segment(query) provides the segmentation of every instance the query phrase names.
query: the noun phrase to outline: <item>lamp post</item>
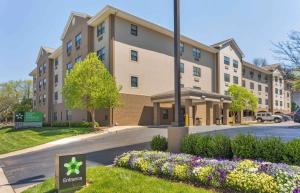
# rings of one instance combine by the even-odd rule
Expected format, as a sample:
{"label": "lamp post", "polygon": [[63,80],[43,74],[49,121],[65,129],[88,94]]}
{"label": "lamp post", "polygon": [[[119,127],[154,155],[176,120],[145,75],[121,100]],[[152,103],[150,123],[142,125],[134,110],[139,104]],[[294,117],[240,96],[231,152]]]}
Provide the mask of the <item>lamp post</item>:
{"label": "lamp post", "polygon": [[179,4],[179,0],[174,0],[174,85],[175,91],[174,95],[175,101],[175,121],[173,126],[169,128],[168,129],[168,148],[170,152],[172,152],[176,153],[180,152],[180,144],[182,140],[183,137],[187,134],[188,134],[188,128],[183,127],[184,122],[183,121],[183,116],[181,113],[181,94],[180,73],[180,19]]}
{"label": "lamp post", "polygon": [[175,121],[174,126],[183,126],[182,116],[181,111],[181,92],[180,73],[180,0],[174,0],[174,78],[175,96],[174,94],[175,100]]}

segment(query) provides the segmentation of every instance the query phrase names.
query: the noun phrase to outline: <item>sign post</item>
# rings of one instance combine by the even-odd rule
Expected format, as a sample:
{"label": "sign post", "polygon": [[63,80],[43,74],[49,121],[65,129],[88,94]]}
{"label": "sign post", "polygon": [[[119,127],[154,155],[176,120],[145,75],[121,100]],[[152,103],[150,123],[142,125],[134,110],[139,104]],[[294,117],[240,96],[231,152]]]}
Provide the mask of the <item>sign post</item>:
{"label": "sign post", "polygon": [[86,185],[86,159],[85,154],[66,154],[62,155],[56,155],[55,164],[55,181],[56,189],[57,189],[59,193],[61,192],[70,193],[68,192],[73,192],[81,188],[81,187]]}
{"label": "sign post", "polygon": [[15,112],[14,115],[14,124],[16,129],[24,128],[41,127],[42,127],[43,117],[43,113],[39,112]]}

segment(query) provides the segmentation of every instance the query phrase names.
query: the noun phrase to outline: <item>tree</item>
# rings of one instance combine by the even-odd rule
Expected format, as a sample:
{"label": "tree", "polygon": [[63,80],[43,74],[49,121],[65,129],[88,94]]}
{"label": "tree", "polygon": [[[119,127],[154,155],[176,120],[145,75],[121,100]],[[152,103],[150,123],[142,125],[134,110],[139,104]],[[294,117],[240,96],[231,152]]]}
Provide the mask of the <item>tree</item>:
{"label": "tree", "polygon": [[256,111],[258,104],[258,100],[256,96],[251,92],[245,88],[235,84],[234,84],[230,86],[229,85],[228,91],[231,98],[232,103],[230,105],[230,110],[233,114],[235,118],[236,117],[238,113],[244,111],[242,110],[247,110]]}
{"label": "tree", "polygon": [[95,53],[89,53],[83,61],[77,63],[71,71],[67,75],[65,79],[64,84],[62,91],[63,96],[67,107],[71,109],[78,109],[87,110],[91,115],[94,127],[96,127],[95,114],[95,109],[108,108],[112,108],[116,107],[120,105],[119,89],[116,84],[115,80],[108,71],[105,67],[103,63],[100,61]]}
{"label": "tree", "polygon": [[0,115],[1,119],[4,119],[7,123],[7,120],[12,119],[13,112],[16,111],[20,110],[25,111],[31,111],[32,109],[32,80],[19,80],[17,81],[10,81],[2,83],[0,83]]}
{"label": "tree", "polygon": [[259,67],[262,67],[267,65],[267,60],[264,58],[255,58],[253,61],[254,64]]}
{"label": "tree", "polygon": [[300,107],[294,102],[292,102],[291,107],[291,111],[294,112]]}
{"label": "tree", "polygon": [[288,36],[288,40],[286,41],[282,41],[275,44],[273,42],[273,44],[275,48],[273,51],[276,55],[275,57],[284,63],[287,68],[300,68],[300,32],[298,31],[292,31]]}

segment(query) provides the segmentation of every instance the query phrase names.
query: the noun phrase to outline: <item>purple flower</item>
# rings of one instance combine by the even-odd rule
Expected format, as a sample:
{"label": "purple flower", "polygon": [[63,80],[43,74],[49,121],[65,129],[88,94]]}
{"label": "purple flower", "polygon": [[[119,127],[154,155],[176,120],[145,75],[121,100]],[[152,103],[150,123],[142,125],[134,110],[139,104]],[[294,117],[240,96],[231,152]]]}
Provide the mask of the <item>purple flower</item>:
{"label": "purple flower", "polygon": [[293,190],[293,193],[300,193],[300,188],[297,188]]}

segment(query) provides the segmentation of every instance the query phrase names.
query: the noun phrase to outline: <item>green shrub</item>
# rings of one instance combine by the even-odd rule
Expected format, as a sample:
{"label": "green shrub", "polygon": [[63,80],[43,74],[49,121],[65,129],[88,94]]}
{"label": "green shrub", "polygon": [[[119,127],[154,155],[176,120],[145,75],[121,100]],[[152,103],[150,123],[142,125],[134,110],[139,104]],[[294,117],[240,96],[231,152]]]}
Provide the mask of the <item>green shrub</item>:
{"label": "green shrub", "polygon": [[[52,127],[70,127],[68,126],[73,127],[93,127],[93,123],[91,122],[87,122],[83,121],[81,122],[54,122],[52,123]],[[51,122],[44,122],[43,125],[43,127],[51,127]],[[96,121],[96,126],[98,125],[99,127],[99,125]]]}
{"label": "green shrub", "polygon": [[231,140],[231,145],[233,153],[233,155],[239,158],[248,159],[255,159],[256,155],[256,145],[258,141],[256,137],[252,135],[249,134],[247,135],[240,134],[236,136]]}
{"label": "green shrub", "polygon": [[151,141],[151,149],[157,151],[166,151],[168,148],[168,143],[166,138],[162,136],[158,135],[156,136],[154,136]]}
{"label": "green shrub", "polygon": [[195,156],[195,149],[197,138],[200,136],[196,134],[192,134],[190,135],[186,135],[183,139],[181,143],[181,152],[189,154],[194,154]]}
{"label": "green shrub", "polygon": [[282,161],[282,154],[284,151],[284,144],[280,138],[274,137],[266,137],[268,138],[264,138],[257,140],[256,149],[256,158],[264,160],[264,161],[277,162],[277,163]]}
{"label": "green shrub", "polygon": [[211,136],[207,135],[198,135],[198,137],[196,139],[196,143],[194,148],[195,154],[196,155],[204,157],[208,157],[210,156],[208,143],[210,142],[211,138]]}
{"label": "green shrub", "polygon": [[225,135],[220,134],[212,136],[208,142],[208,153],[209,157],[220,158],[224,158],[231,159],[233,156],[230,137],[229,137]]}
{"label": "green shrub", "polygon": [[284,149],[283,158],[284,162],[291,164],[298,165],[300,165],[300,139],[295,139],[290,141],[285,144]]}

